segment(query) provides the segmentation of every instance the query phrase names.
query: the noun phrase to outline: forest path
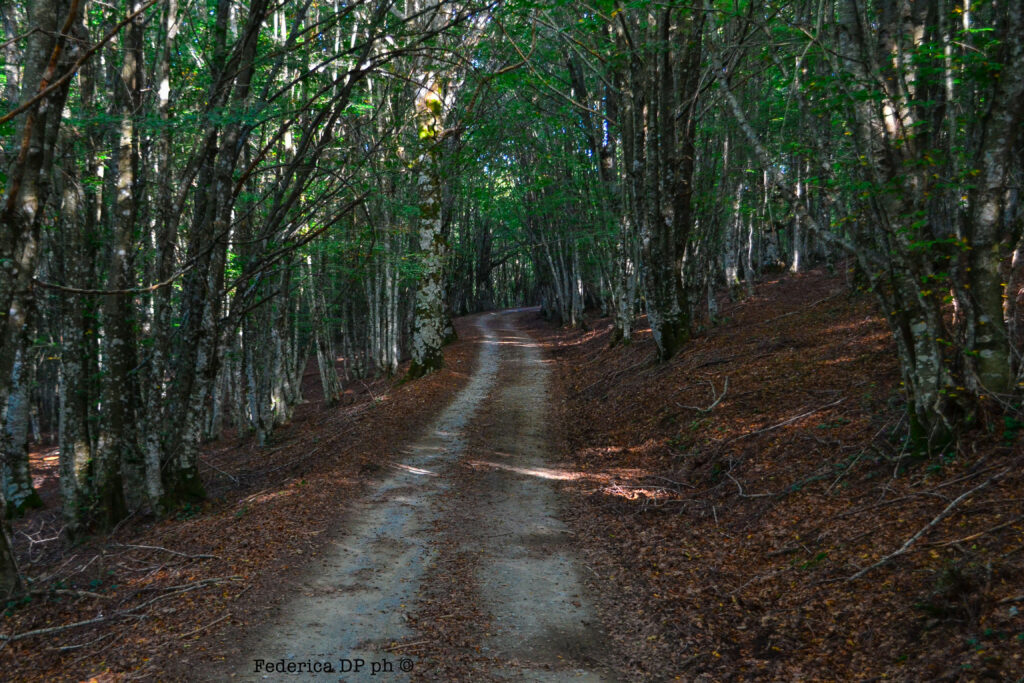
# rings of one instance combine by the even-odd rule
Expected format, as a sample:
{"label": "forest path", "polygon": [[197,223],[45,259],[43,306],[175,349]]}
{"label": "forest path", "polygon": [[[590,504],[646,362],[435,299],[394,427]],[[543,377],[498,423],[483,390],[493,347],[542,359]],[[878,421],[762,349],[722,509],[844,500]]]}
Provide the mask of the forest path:
{"label": "forest path", "polygon": [[[292,669],[333,667],[334,673],[298,675],[301,680],[370,680],[376,662],[382,679],[407,680],[416,673],[430,677],[429,662],[401,654],[396,642],[423,642],[411,613],[428,576],[435,583],[439,572],[430,570],[443,556],[468,551],[476,559],[470,603],[449,605],[450,611],[467,614],[482,610],[490,616],[490,628],[477,631],[475,648],[488,654],[496,665],[488,674],[494,680],[615,680],[599,663],[606,650],[592,603],[587,599],[565,525],[559,520],[557,496],[546,464],[549,456],[547,370],[536,343],[517,329],[512,315],[497,312],[476,318],[482,337],[472,378],[423,437],[407,448],[408,457],[349,514],[348,533],[328,552],[303,585],[303,594],[292,599],[276,617],[271,617],[252,642],[238,672],[242,680],[296,679],[284,671],[258,666],[257,660]],[[360,672],[342,670],[364,660]],[[476,671],[473,678],[481,680],[486,672]],[[429,659],[430,650],[416,649]]]}

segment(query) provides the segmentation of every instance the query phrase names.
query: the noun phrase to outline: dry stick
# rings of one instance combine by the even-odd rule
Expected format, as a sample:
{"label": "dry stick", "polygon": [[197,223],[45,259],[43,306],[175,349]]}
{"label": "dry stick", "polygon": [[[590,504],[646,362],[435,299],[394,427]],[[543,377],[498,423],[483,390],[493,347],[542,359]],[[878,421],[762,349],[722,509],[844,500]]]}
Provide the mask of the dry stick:
{"label": "dry stick", "polygon": [[170,596],[181,594],[206,585],[234,579],[241,579],[242,576],[234,576],[205,579],[194,583],[175,586],[161,590],[169,591],[133,608],[114,613],[109,616],[100,616],[93,619],[57,626],[34,630],[12,635],[0,635],[0,642],[11,642],[38,635],[47,635],[78,627],[100,623],[114,619],[132,616],[138,617],[137,612],[155,602]]}
{"label": "dry stick", "polygon": [[578,394],[582,394],[596,385],[604,381],[609,381],[622,374],[634,369],[639,366],[650,362],[650,358],[645,357],[641,361],[622,370],[620,370],[606,377],[603,377],[592,383],[580,391],[576,392]]}
{"label": "dry stick", "polygon": [[770,497],[776,494],[769,493],[747,494],[744,492],[742,487],[739,481],[728,472],[726,474],[737,486],[739,490],[739,495],[742,497],[747,498]]}
{"label": "dry stick", "polygon": [[1006,527],[1024,520],[1024,514],[984,531],[978,532],[962,538],[944,542],[939,542],[929,545],[936,545],[947,546],[959,543],[968,542],[1002,529]]}
{"label": "dry stick", "polygon": [[952,501],[934,518],[905,542],[900,548],[867,567],[848,577],[847,581],[853,581],[863,576],[870,571],[907,552],[914,543],[944,519],[962,502],[1007,473],[1010,469],[1005,469],[978,485],[962,494]]}
{"label": "dry stick", "polygon": [[705,408],[701,408],[697,406],[682,405],[677,403],[678,406],[682,408],[694,410],[701,413],[707,413],[712,411],[724,398],[728,390],[729,378],[730,377],[726,376],[722,392],[719,396],[712,380],[708,380],[712,391],[712,396],[714,400],[710,405]]}
{"label": "dry stick", "polygon": [[996,466],[992,466],[971,473],[943,483],[938,485],[932,489],[925,491],[921,491],[892,499],[875,503],[841,513],[836,515],[836,519],[840,519],[849,516],[858,514],[915,498],[919,496],[926,495],[933,493],[939,489],[962,481],[995,469]]}
{"label": "dry stick", "polygon": [[61,652],[66,652],[84,648],[94,644],[116,634],[114,632],[110,632],[99,637],[89,642],[76,645],[61,646],[57,648],[48,648],[51,650],[55,650]]}
{"label": "dry stick", "polygon": [[32,595],[47,596],[52,594],[71,595],[77,597],[84,597],[100,599],[109,599],[111,596],[83,590],[65,589],[56,589],[52,590],[33,590],[28,592]]}
{"label": "dry stick", "polygon": [[64,568],[78,557],[77,553],[73,554],[66,560],[53,572],[47,576],[36,579],[28,578],[29,583],[36,583],[43,584],[57,576]]}
{"label": "dry stick", "polygon": [[370,386],[368,386],[366,382],[361,379],[360,378],[360,382],[366,390],[369,396],[371,397],[372,401],[377,401],[377,396],[373,392]]}
{"label": "dry stick", "polygon": [[206,554],[192,555],[158,546],[129,544],[112,544],[113,547],[154,550],[160,550],[171,554],[185,557],[191,559],[222,559],[217,556]]}
{"label": "dry stick", "polygon": [[823,410],[837,405],[845,400],[845,398],[841,398],[836,401],[793,417],[769,427],[744,434],[737,437],[733,440],[737,440],[772,431],[779,428]]}
{"label": "dry stick", "polygon": [[222,621],[230,617],[230,613],[228,613],[210,623],[204,626],[194,630],[186,634],[181,635],[180,638],[186,638],[195,635],[204,631]]}
{"label": "dry stick", "polygon": [[[139,616],[134,613],[160,600],[189,592],[192,590],[224,581],[237,578],[241,580],[242,576],[233,576],[231,577],[222,577],[202,580],[194,583],[181,586],[172,587],[164,590],[168,591],[149,600],[137,606],[114,615],[123,617],[132,616]],[[173,590],[176,588],[180,590]]]}
{"label": "dry stick", "polygon": [[222,470],[215,466],[207,460],[201,457],[198,459],[205,465],[209,467],[215,471],[227,477],[231,480],[237,485],[241,482],[234,476]]}
{"label": "dry stick", "polygon": [[839,294],[843,293],[843,289],[839,291],[818,300],[802,306],[799,308],[766,320],[759,321],[745,324],[747,327],[751,327],[772,322],[801,312],[839,296]]}
{"label": "dry stick", "polygon": [[244,577],[237,575],[232,575],[221,577],[212,577],[189,583],[166,587],[146,587],[140,588],[138,592],[144,592],[159,591],[163,592],[178,591],[188,591],[205,585],[241,579]]}
{"label": "dry stick", "polygon": [[430,643],[430,641],[427,640],[417,641],[418,642],[397,644],[383,649],[384,652],[388,652],[396,650],[418,646]]}
{"label": "dry stick", "polygon": [[38,635],[46,635],[66,630],[77,627],[99,623],[106,621],[113,617],[107,617],[101,616],[94,619],[58,626],[33,630],[18,634],[10,635],[0,635],[0,641],[7,641],[11,642]]}
{"label": "dry stick", "polygon": [[[319,447],[312,450],[305,455],[260,473],[264,475],[273,473],[285,468],[298,464],[312,457],[321,451],[324,445],[332,444],[336,441],[332,439],[328,444],[323,444]],[[347,434],[347,431],[341,434]]]}

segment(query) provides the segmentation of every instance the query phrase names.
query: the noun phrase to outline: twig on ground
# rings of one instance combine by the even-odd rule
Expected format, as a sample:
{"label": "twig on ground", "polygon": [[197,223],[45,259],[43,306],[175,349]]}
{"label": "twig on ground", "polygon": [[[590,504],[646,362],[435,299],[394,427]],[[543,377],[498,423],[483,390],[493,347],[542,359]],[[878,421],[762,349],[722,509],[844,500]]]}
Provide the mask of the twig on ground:
{"label": "twig on ground", "polygon": [[106,617],[102,615],[93,619],[66,624],[58,626],[37,629],[17,634],[7,635],[0,635],[0,640],[12,642],[26,638],[39,635],[47,635],[67,630],[78,627],[100,623],[115,617]]}
{"label": "twig on ground", "polygon": [[107,538],[113,538],[123,525],[127,524],[131,520],[138,514],[139,509],[134,510],[127,516],[118,522],[106,535]]}
{"label": "twig on ground", "polygon": [[77,553],[73,554],[67,559],[55,570],[47,576],[36,579],[29,579],[30,583],[38,583],[42,584],[47,582],[57,576],[64,568],[78,557]]}
{"label": "twig on ground", "polygon": [[704,408],[693,406],[678,404],[677,405],[682,408],[694,410],[703,413],[711,412],[724,398],[728,390],[729,382],[728,375],[725,379],[722,392],[718,394],[713,382],[711,380],[707,380],[711,387],[713,402],[708,406]]}
{"label": "twig on ground", "polygon": [[661,480],[672,484],[689,488],[693,489],[697,486],[683,482],[682,482],[667,478],[663,476],[654,475],[650,478]]}
{"label": "twig on ground", "polygon": [[184,590],[191,590],[200,586],[234,580],[242,579],[241,575],[234,575],[222,577],[213,577],[186,584],[182,584],[166,587],[145,587],[140,589],[139,592],[155,591],[166,592]]}
{"label": "twig on ground", "polygon": [[28,592],[32,595],[47,596],[52,594],[71,595],[77,597],[84,597],[100,599],[109,599],[111,596],[101,594],[89,591],[72,589],[54,589],[52,590],[33,590]]}
{"label": "twig on ground", "polygon": [[906,541],[900,548],[867,567],[848,577],[847,581],[853,581],[863,576],[872,570],[887,563],[893,559],[907,553],[914,543],[948,516],[959,504],[1007,473],[1010,469],[1005,469],[960,495],[952,501],[934,518]]}
{"label": "twig on ground", "polygon": [[983,536],[993,533],[1006,527],[1024,520],[1024,515],[1021,515],[991,528],[983,531],[978,532],[962,538],[944,542],[938,542],[927,545],[933,546],[938,545],[943,546],[947,546],[970,541],[975,540]]}
{"label": "twig on ground", "polygon": [[607,377],[603,377],[577,392],[578,394],[582,394],[591,388],[603,382],[609,382],[616,377],[632,370],[644,364],[651,362],[650,358],[645,357],[644,359],[637,363],[626,368],[613,373]]}
{"label": "twig on ground", "polygon": [[66,652],[84,648],[99,642],[114,635],[115,635],[114,631],[102,635],[97,638],[85,643],[74,645],[61,646],[56,648],[50,648],[51,650],[55,650],[61,652]]}
{"label": "twig on ground", "polygon": [[861,450],[850,464],[849,466],[842,470],[825,492],[827,494],[841,481],[843,477],[847,475],[859,461],[866,450]]}
{"label": "twig on ground", "polygon": [[799,308],[789,312],[761,321],[757,321],[745,324],[749,327],[765,324],[791,316],[818,305],[819,304],[832,299],[843,293],[843,289],[818,300],[802,306]]}
{"label": "twig on ground", "polygon": [[191,559],[222,559],[215,555],[205,554],[192,555],[185,553],[158,546],[130,544],[112,544],[112,547],[153,550],[160,550],[175,555],[185,557]]}
{"label": "twig on ground", "polygon": [[204,458],[200,457],[199,459],[201,463],[212,469],[222,475],[228,478],[237,485],[241,483],[238,478],[223,470],[215,466]]}
{"label": "twig on ground", "polygon": [[370,386],[364,381],[360,379],[360,382],[363,386],[370,397],[372,401],[376,401],[378,397],[374,394]]}
{"label": "twig on ground", "polygon": [[389,647],[383,649],[384,652],[389,652],[402,649],[428,644],[429,643],[428,639],[411,643],[402,643],[393,645]]}
{"label": "twig on ground", "polygon": [[164,588],[146,589],[141,590],[160,590],[165,592],[141,604],[122,613],[123,615],[128,616],[160,600],[189,592],[201,587],[226,581],[237,579],[242,579],[242,576],[235,576],[211,578],[198,581],[191,584],[186,584]]}
{"label": "twig on ground", "polygon": [[739,490],[739,495],[745,498],[749,498],[770,497],[775,494],[768,493],[748,494],[745,493],[739,481],[730,473],[726,471],[726,474],[737,486]]}
{"label": "twig on ground", "polygon": [[195,635],[204,631],[215,625],[220,622],[230,617],[232,615],[228,613],[206,625],[178,637],[182,638],[186,638]]}
{"label": "twig on ground", "polygon": [[800,414],[766,428],[743,434],[734,438],[734,440],[745,438],[772,431],[831,407],[833,407],[843,402],[846,398],[841,398],[830,403]]}

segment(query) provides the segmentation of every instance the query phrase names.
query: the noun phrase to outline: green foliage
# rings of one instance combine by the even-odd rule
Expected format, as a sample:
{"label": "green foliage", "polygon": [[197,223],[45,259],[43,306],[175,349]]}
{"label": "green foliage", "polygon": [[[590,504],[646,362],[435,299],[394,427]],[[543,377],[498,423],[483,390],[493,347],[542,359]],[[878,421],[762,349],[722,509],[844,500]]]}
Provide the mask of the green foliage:
{"label": "green foliage", "polygon": [[196,517],[202,510],[201,505],[192,502],[186,501],[179,508],[175,514],[175,518],[182,521]]}
{"label": "green foliage", "polygon": [[1005,446],[1012,446],[1017,440],[1021,430],[1024,426],[1024,420],[1014,415],[1005,415],[1003,418],[1003,430],[1002,439]]}

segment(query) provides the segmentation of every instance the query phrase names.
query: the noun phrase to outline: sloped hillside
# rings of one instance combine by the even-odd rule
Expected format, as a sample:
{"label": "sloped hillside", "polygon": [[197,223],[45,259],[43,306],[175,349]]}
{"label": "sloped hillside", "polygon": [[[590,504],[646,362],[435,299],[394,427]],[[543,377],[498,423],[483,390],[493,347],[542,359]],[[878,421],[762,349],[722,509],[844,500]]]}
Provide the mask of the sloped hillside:
{"label": "sloped hillside", "polygon": [[762,282],[752,298],[722,307],[722,319],[668,364],[654,364],[653,340],[642,334],[628,347],[608,348],[610,322],[598,319],[587,332],[553,331],[536,320],[532,332],[543,338],[557,364],[570,506],[595,587],[606,594],[604,619],[640,677],[709,676],[714,680],[811,679],[1011,680],[1021,675],[1024,640],[1024,552],[1020,425],[1009,421],[984,423],[945,456],[921,459],[905,450],[898,372],[887,329],[870,298],[847,289],[843,279],[816,272]]}

